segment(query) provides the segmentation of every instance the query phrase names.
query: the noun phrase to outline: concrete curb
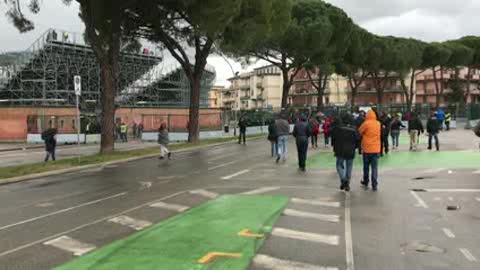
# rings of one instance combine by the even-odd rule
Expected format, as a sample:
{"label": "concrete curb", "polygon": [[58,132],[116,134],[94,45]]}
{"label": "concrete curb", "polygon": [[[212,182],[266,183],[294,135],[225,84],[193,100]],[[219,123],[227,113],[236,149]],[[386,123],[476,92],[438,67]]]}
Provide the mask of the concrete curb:
{"label": "concrete curb", "polygon": [[[136,161],[146,159],[154,158],[159,156],[159,154],[150,154],[146,155],[124,159],[117,160],[103,163],[74,167],[60,170],[34,174],[26,175],[17,177],[9,178],[2,180],[0,178],[0,186],[21,182],[41,178],[58,175],[90,169],[103,168],[107,166],[114,165]],[[200,149],[230,144],[237,141],[237,139],[232,140],[220,143],[210,144],[200,146],[196,146],[178,150],[173,153],[179,153],[188,152]],[[252,141],[259,138],[251,138]]]}

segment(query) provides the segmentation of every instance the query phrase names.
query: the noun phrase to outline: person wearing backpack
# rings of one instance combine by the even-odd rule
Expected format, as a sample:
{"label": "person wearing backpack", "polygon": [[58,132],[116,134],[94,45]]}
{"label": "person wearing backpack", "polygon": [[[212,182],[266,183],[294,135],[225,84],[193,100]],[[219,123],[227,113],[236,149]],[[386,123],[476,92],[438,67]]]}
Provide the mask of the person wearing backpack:
{"label": "person wearing backpack", "polygon": [[311,140],[312,148],[318,148],[318,137],[319,133],[320,125],[316,120],[314,117],[311,117],[309,121],[309,128],[311,131]]}
{"label": "person wearing backpack", "polygon": [[271,120],[268,126],[268,138],[266,138],[270,141],[271,145],[271,155],[272,157],[276,157],[278,153],[278,134],[275,122],[274,120]]}

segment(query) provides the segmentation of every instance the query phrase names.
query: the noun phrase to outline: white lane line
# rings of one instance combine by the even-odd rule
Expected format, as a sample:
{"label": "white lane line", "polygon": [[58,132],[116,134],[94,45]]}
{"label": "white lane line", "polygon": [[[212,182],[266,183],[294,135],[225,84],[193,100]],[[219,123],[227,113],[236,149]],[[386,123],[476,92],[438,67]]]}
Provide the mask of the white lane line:
{"label": "white lane line", "polygon": [[477,259],[476,258],[468,249],[464,248],[459,248],[460,252],[464,255],[467,260],[471,262],[477,262]]}
{"label": "white lane line", "polygon": [[473,174],[480,174],[480,170],[476,170],[478,171],[474,171]]}
{"label": "white lane line", "polygon": [[452,197],[448,197],[449,202],[450,201],[454,201],[454,198]]}
{"label": "white lane line", "polygon": [[352,231],[351,226],[351,209],[350,211],[351,204],[351,200],[350,193],[347,193],[345,197],[345,233],[346,255],[346,266],[347,266],[346,270],[353,270],[355,269],[354,264],[353,243]]}
{"label": "white lane line", "polygon": [[432,169],[424,171],[423,173],[426,174],[438,173],[442,172],[446,170],[445,168],[435,168],[437,169]]}
{"label": "white lane line", "polygon": [[181,191],[176,193],[139,205],[123,211],[98,219],[88,223],[83,224],[68,230],[52,235],[43,238],[14,248],[0,253],[0,258],[8,255],[42,243],[61,236],[70,234],[83,229],[106,221],[117,216],[124,215],[131,212],[135,211],[148,206],[156,202],[165,200],[173,198],[185,193],[185,191]]}
{"label": "white lane line", "polygon": [[96,246],[91,244],[84,243],[77,240],[69,237],[67,236],[62,236],[55,239],[45,242],[44,245],[52,246],[65,251],[73,253],[76,256],[80,256],[93,250],[97,247]]}
{"label": "white lane line", "polygon": [[284,260],[272,257],[265,255],[259,254],[254,257],[253,262],[254,265],[263,269],[274,270],[339,270],[335,267],[330,267],[318,266],[299,262]]}
{"label": "white lane line", "polygon": [[439,193],[453,192],[464,193],[475,193],[480,192],[480,189],[425,189],[426,192]]}
{"label": "white lane line", "polygon": [[298,198],[293,198],[292,197],[291,202],[298,204],[302,204],[316,206],[337,207],[336,208],[340,207],[340,202],[327,202],[311,200],[307,200]]}
{"label": "white lane line", "polygon": [[241,194],[248,195],[252,195],[261,194],[272,191],[280,189],[279,187],[264,187],[266,188],[261,188],[249,191],[243,193]]}
{"label": "white lane line", "polygon": [[123,192],[115,195],[96,200],[85,203],[75,206],[60,210],[47,214],[33,218],[21,221],[13,224],[7,225],[0,227],[0,231],[8,229],[17,226],[32,222],[49,217],[60,214],[68,212],[76,209],[95,204],[108,200],[123,196],[127,194],[127,192]]}
{"label": "white lane line", "polygon": [[429,208],[428,206],[423,199],[420,198],[416,192],[412,191],[411,192],[411,193],[416,200],[417,200],[418,204],[415,206],[420,207],[422,207],[426,209]]}
{"label": "white lane line", "polygon": [[191,207],[180,205],[174,204],[170,204],[163,202],[156,202],[158,203],[151,204],[150,207],[158,208],[175,211],[179,212],[183,212],[189,209]]}
{"label": "white lane line", "polygon": [[220,195],[217,193],[212,192],[202,189],[197,190],[189,191],[189,193],[202,196],[210,199],[214,199],[218,197]]}
{"label": "white lane line", "polygon": [[115,217],[109,220],[109,222],[116,223],[133,229],[138,231],[143,230],[143,229],[152,225],[152,223],[148,221],[140,220],[135,219],[128,216],[123,215],[121,216]]}
{"label": "white lane line", "polygon": [[330,215],[320,214],[308,212],[300,211],[292,209],[285,209],[283,213],[284,215],[288,216],[304,218],[308,218],[315,219],[328,222],[338,223],[340,219],[341,218],[337,215]]}
{"label": "white lane line", "polygon": [[297,231],[281,228],[274,228],[271,234],[271,235],[290,239],[306,241],[319,243],[337,246],[339,245],[339,236],[335,235],[328,235],[312,233],[303,232]]}
{"label": "white lane line", "polygon": [[209,168],[208,167],[208,171],[216,170],[217,169],[231,165],[232,165],[238,162],[239,161],[234,161],[230,162],[222,164]]}
{"label": "white lane line", "polygon": [[455,238],[455,234],[449,229],[445,228],[442,228],[442,230],[447,237],[450,238]]}
{"label": "white lane line", "polygon": [[479,202],[480,202],[480,197],[476,197],[475,200]]}
{"label": "white lane line", "polygon": [[244,170],[243,170],[233,174],[220,178],[224,180],[229,180],[233,178],[247,173],[251,171],[248,169]]}

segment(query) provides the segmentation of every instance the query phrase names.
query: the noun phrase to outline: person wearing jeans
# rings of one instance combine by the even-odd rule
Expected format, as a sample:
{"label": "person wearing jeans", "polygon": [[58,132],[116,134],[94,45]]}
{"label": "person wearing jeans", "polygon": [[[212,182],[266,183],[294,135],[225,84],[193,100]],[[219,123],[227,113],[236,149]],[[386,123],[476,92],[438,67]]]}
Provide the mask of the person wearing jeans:
{"label": "person wearing jeans", "polygon": [[[367,113],[365,122],[360,126],[359,131],[362,139],[361,146],[362,144],[363,162],[363,180],[361,183],[364,187],[368,187],[370,180],[372,184],[372,190],[377,192],[378,182],[378,159],[380,154],[381,148],[381,144],[382,128],[380,123],[377,119],[376,113],[372,109]],[[372,173],[370,179],[370,168]]]}
{"label": "person wearing jeans", "polygon": [[403,126],[403,128],[405,127],[400,120],[398,116],[395,116],[394,120],[392,122],[389,127],[391,136],[392,138],[392,148],[394,149],[398,149],[399,145],[399,143],[400,131]]}
{"label": "person wearing jeans", "polygon": [[428,150],[432,150],[432,139],[435,139],[435,142],[436,150],[439,151],[439,142],[438,135],[441,128],[441,124],[439,119],[436,117],[434,113],[432,113],[431,118],[428,120],[427,125],[427,131],[429,139],[428,140]]}
{"label": "person wearing jeans", "polygon": [[278,150],[276,162],[278,163],[282,157],[284,162],[286,161],[287,157],[287,149],[288,137],[290,133],[290,126],[287,120],[285,115],[281,115],[283,116],[275,121],[275,125],[278,137],[277,146]]}
{"label": "person wearing jeans", "polygon": [[336,166],[337,172],[339,176],[341,184],[340,188],[341,190],[350,191],[350,183],[355,155],[356,150],[358,143],[358,133],[351,117],[348,113],[343,113],[340,118],[339,122],[333,129],[331,133],[333,141],[333,145],[334,151],[336,158]]}
{"label": "person wearing jeans", "polygon": [[410,151],[414,151],[418,150],[419,136],[422,133],[424,133],[424,130],[422,122],[421,122],[416,113],[412,113],[411,115],[411,119],[409,120],[408,129],[410,136]]}

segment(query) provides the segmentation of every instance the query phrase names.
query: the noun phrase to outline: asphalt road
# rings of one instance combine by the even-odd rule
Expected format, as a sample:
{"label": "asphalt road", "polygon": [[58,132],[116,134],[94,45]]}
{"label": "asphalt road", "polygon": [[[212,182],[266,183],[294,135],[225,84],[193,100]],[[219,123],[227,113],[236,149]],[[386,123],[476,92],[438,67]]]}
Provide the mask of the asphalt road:
{"label": "asphalt road", "polygon": [[[14,151],[0,152],[0,167],[20,165],[42,162],[45,157],[45,152],[44,148],[38,148],[34,149],[30,149]],[[60,159],[76,157],[80,154],[82,156],[92,155],[98,153],[99,149],[99,145],[81,145],[79,149],[76,145],[71,145],[69,146],[58,146],[56,153],[57,159]],[[124,143],[116,143],[116,149],[122,151],[132,150],[155,146],[158,144],[152,143],[142,143],[135,141],[134,142]]]}
{"label": "asphalt road", "polygon": [[[311,165],[306,174],[297,172],[293,139],[289,145],[289,160],[277,165],[269,155],[270,146],[265,139],[250,141],[246,146],[230,144],[175,154],[172,161],[144,160],[105,168],[34,180],[0,187],[0,269],[49,269],[63,264],[78,256],[130,235],[143,228],[179,214],[180,207],[194,207],[221,194],[280,194],[288,196],[290,200],[283,214],[275,223],[273,230],[253,260],[250,269],[362,269],[366,270],[423,269],[480,269],[480,211],[480,166],[469,168],[453,164],[449,167],[435,165],[435,151],[430,165],[417,168],[382,167],[380,171],[379,192],[362,189],[359,184],[361,175],[358,165],[354,170],[353,190],[349,195],[339,191],[334,167]],[[310,150],[310,156],[320,155],[331,156],[329,149]],[[467,151],[453,142],[445,146],[445,150]],[[448,211],[446,206],[460,206],[457,211]],[[128,216],[127,222],[118,221],[118,216]],[[151,207],[160,201],[168,207]]]}

